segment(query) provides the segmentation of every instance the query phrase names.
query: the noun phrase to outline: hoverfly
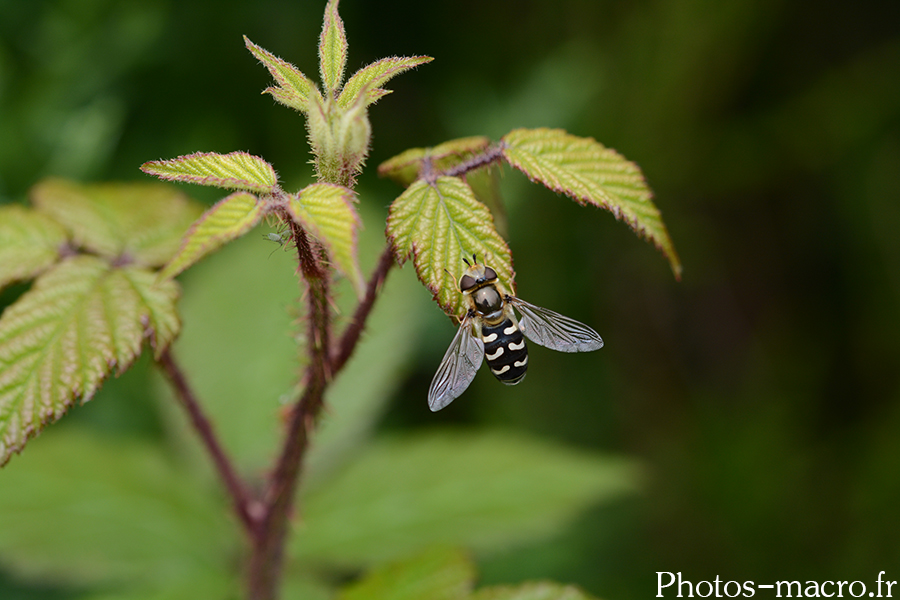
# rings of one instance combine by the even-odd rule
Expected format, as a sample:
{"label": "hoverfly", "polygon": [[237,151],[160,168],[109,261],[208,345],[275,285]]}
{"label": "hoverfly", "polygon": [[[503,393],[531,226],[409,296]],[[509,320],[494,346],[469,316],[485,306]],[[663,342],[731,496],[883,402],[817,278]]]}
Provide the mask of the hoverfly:
{"label": "hoverfly", "polygon": [[[491,267],[478,264],[475,255],[471,264],[464,258],[468,268],[457,283],[467,308],[465,316],[460,319],[460,327],[443,358],[429,389],[428,400],[431,411],[440,410],[462,394],[472,381],[484,358],[496,378],[506,385],[515,385],[523,379],[526,373],[528,359],[525,338],[539,345],[562,352],[584,352],[596,350],[604,346],[601,337],[590,327],[552,311],[534,305],[508,294]],[[518,320],[513,307],[522,315]]]}

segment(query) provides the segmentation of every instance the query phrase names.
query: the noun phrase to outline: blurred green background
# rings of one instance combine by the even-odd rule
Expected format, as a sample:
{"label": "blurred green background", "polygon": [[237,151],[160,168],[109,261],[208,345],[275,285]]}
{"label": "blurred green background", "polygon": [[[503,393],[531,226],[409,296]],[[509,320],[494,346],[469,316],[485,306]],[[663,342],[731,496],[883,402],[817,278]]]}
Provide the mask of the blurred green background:
{"label": "blurred green background", "polygon": [[[498,138],[515,127],[557,126],[612,146],[643,167],[684,264],[684,280],[675,283],[664,258],[606,212],[577,207],[507,169],[502,174],[520,297],[594,325],[607,343],[600,353],[574,356],[534,349],[526,382],[507,389],[482,372],[465,395],[438,415],[427,411],[426,389],[454,331],[407,267],[389,274],[394,309],[367,340],[403,350],[384,385],[386,406],[376,425],[382,435],[428,432],[435,428],[520,431],[582,449],[636,458],[643,467],[642,492],[589,508],[546,538],[477,556],[484,583],[546,578],[575,583],[604,598],[626,600],[655,596],[656,571],[682,572],[690,580],[873,580],[880,569],[900,580],[900,110],[900,2],[835,2],[766,0],[514,1],[434,3],[342,1],[340,8],[350,42],[350,71],[383,56],[428,54],[436,61],[391,81],[392,94],[372,107],[373,147],[358,189],[366,218],[365,269],[375,263],[386,207],[400,190],[376,177],[373,166],[405,149],[478,133]],[[23,202],[32,183],[51,174],[84,181],[143,180],[141,162],[199,151],[247,150],[272,162],[289,190],[311,181],[303,120],[260,93],[270,78],[243,46],[241,34],[317,77],[316,44],[324,1],[201,2],[98,0],[0,1],[0,202]],[[152,441],[166,436],[174,412],[159,408],[155,380],[145,368],[114,382],[88,406],[73,411],[70,426]],[[258,260],[287,277],[287,293],[273,305],[244,287],[274,288],[266,279],[228,289],[205,281],[216,265],[185,276],[184,310],[222,318],[193,330],[212,340],[240,310],[283,313],[293,297],[289,259],[252,236]],[[79,589],[26,577],[0,555],[0,598],[77,598]],[[281,369],[263,359],[254,371],[272,402],[290,391],[290,337],[262,339],[280,351]],[[248,441],[240,456],[269,456],[266,445]],[[200,370],[204,351],[184,348],[186,363]],[[207,204],[220,197],[213,189],[185,189]],[[24,286],[0,295],[7,304]],[[216,342],[204,354],[215,363]]]}

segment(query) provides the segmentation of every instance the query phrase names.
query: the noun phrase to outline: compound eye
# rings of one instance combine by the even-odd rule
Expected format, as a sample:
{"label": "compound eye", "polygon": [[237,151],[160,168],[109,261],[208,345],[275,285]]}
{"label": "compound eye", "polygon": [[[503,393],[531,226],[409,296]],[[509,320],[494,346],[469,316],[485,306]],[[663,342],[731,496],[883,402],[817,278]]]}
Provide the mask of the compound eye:
{"label": "compound eye", "polygon": [[476,284],[476,280],[472,277],[466,274],[461,277],[459,284],[460,290],[464,292],[473,288]]}
{"label": "compound eye", "polygon": [[485,281],[491,281],[497,279],[497,275],[495,271],[490,267],[485,267],[484,276]]}

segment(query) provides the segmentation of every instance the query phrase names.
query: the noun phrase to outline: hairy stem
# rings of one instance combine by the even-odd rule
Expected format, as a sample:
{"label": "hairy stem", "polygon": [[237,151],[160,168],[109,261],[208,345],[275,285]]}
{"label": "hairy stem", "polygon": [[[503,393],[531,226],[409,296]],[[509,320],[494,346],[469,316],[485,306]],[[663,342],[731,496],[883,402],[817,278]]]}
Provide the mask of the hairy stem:
{"label": "hairy stem", "polygon": [[292,236],[296,245],[300,271],[308,286],[308,339],[310,362],[306,372],[306,387],[304,393],[293,408],[287,428],[284,446],[271,478],[265,498],[266,511],[254,542],[249,568],[249,597],[254,600],[270,600],[277,597],[277,591],[280,580],[284,545],[286,540],[289,513],[298,483],[303,460],[315,422],[323,403],[323,395],[331,375],[330,352],[330,320],[328,299],[329,289],[328,273],[323,266],[321,247],[311,241],[304,230],[291,220],[286,219],[290,224]]}
{"label": "hairy stem", "polygon": [[307,286],[307,339],[309,360],[304,379],[305,389],[290,413],[281,454],[271,474],[268,486],[262,499],[261,517],[255,521],[248,575],[248,597],[252,600],[274,600],[278,595],[290,514],[302,473],[303,462],[317,418],[323,406],[324,393],[334,376],[345,364],[354,350],[381,286],[394,260],[390,245],[385,249],[368,284],[365,296],[358,306],[351,323],[344,332],[336,348],[331,348],[331,329],[329,273],[325,266],[327,257],[323,248],[296,223],[286,211],[279,211],[280,218],[288,224],[297,253],[299,271]]}
{"label": "hairy stem", "polygon": [[217,438],[212,424],[204,414],[196,397],[189,385],[185,376],[172,355],[170,349],[166,348],[157,361],[172,385],[176,396],[188,414],[192,425],[199,435],[210,456],[225,487],[231,496],[235,511],[247,532],[252,536],[257,526],[256,516],[260,512],[255,501],[251,497],[229,458]]}
{"label": "hairy stem", "polygon": [[482,153],[475,156],[441,173],[434,173],[435,178],[439,175],[458,177],[464,175],[469,172],[488,165],[495,162],[499,162],[502,158],[503,146],[502,142],[490,147]]}

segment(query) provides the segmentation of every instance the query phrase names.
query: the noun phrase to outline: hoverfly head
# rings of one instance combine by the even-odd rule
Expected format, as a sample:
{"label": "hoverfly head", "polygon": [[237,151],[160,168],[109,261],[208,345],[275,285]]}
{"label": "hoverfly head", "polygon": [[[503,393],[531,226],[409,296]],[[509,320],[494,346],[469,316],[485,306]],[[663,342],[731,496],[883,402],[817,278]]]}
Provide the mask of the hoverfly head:
{"label": "hoverfly head", "polygon": [[463,260],[469,267],[459,280],[459,288],[462,293],[470,292],[474,289],[483,285],[496,283],[498,278],[497,273],[490,267],[477,263],[476,254],[472,258],[473,262],[469,263],[465,258]]}

